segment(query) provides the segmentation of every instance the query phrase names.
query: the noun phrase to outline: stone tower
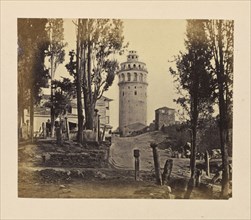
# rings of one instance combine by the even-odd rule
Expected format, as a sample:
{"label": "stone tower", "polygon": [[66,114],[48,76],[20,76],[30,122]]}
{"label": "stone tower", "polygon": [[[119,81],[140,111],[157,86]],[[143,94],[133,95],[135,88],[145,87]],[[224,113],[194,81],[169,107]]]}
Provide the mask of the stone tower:
{"label": "stone tower", "polygon": [[147,74],[148,74],[145,63],[138,60],[138,55],[136,51],[129,51],[126,62],[121,63],[121,67],[118,73],[119,80],[118,84],[119,88],[119,127],[120,131],[124,136],[129,134],[134,131],[141,129],[147,125],[147,85],[148,87],[147,78]]}

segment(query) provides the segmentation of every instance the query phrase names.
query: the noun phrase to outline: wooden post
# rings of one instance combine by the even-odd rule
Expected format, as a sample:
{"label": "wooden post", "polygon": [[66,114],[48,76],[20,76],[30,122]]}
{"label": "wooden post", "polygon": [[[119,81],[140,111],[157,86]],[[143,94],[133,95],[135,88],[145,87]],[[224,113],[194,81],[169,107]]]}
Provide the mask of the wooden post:
{"label": "wooden post", "polygon": [[100,131],[100,115],[98,115],[98,126],[97,130],[99,131],[97,131],[98,137],[98,141],[99,143],[101,138]]}
{"label": "wooden post", "polygon": [[162,185],[162,177],[160,169],[159,154],[158,156],[157,144],[155,143],[151,143],[150,146],[152,147],[153,151],[154,166],[155,168],[156,181],[158,185]]}
{"label": "wooden post", "polygon": [[70,135],[69,134],[69,130],[68,121],[67,117],[65,117],[65,121],[66,131],[67,140],[69,140]]}
{"label": "wooden post", "polygon": [[42,136],[45,140],[46,136],[46,132],[45,123],[43,121],[42,126]]}
{"label": "wooden post", "polygon": [[173,160],[172,159],[168,159],[165,164],[164,169],[162,176],[162,183],[164,184],[168,181],[170,180],[170,176],[172,171],[173,164]]}
{"label": "wooden post", "polygon": [[104,141],[106,128],[106,125],[104,125],[104,127],[101,140]]}
{"label": "wooden post", "polygon": [[209,178],[210,176],[210,161],[208,160],[210,160],[208,151],[206,151],[205,156],[206,170],[206,174]]}
{"label": "wooden post", "polygon": [[139,169],[139,163],[140,151],[137,149],[134,150],[135,164],[135,181],[139,181],[140,180]]}

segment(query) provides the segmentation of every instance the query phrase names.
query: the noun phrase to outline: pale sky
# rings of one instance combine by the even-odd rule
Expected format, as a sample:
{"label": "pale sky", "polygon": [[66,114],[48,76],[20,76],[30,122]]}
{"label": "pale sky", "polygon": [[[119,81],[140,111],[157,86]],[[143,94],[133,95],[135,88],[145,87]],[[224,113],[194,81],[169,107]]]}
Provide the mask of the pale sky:
{"label": "pale sky", "polygon": [[[148,124],[154,120],[155,114],[155,109],[165,106],[177,109],[177,105],[172,101],[175,97],[175,90],[172,77],[169,71],[169,67],[174,65],[167,61],[173,60],[173,56],[177,55],[179,51],[184,50],[184,43],[186,24],[185,20],[128,20],[124,20],[124,32],[125,42],[129,42],[129,46],[126,50],[137,50],[139,57],[139,61],[145,62],[148,70],[148,80],[147,115],[147,120]],[[73,24],[71,19],[66,19],[64,23],[65,35],[65,40],[68,44],[66,51],[65,63],[59,66],[56,73],[55,78],[59,79],[61,77],[59,76],[70,77],[64,66],[69,60],[68,51],[76,48],[76,34],[75,25]],[[110,108],[111,124],[115,130],[118,126],[119,108],[117,76],[109,90],[103,94],[113,100],[110,104]],[[124,62],[126,59],[127,52],[119,58],[119,62]]]}

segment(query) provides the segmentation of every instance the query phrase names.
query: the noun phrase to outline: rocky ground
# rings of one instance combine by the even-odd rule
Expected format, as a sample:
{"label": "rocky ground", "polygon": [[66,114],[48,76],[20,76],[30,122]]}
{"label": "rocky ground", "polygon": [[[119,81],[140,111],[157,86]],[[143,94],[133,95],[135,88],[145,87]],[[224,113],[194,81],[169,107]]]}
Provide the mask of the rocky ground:
{"label": "rocky ground", "polygon": [[[184,158],[172,158],[174,161],[173,171],[169,182],[162,186],[156,185],[151,149],[148,143],[156,139],[160,139],[159,134],[151,134],[153,135],[129,138],[115,138],[111,147],[109,160],[110,166],[89,167],[89,168],[76,166],[71,162],[72,166],[54,166],[44,163],[44,157],[50,152],[63,154],[66,152],[75,154],[86,152],[91,149],[87,146],[82,147],[75,143],[69,142],[61,146],[57,146],[54,140],[40,141],[35,144],[29,144],[19,145],[18,154],[18,196],[28,198],[34,197],[35,198],[110,198],[167,199],[183,199],[190,173],[189,168],[189,160]],[[220,183],[208,184],[212,180],[203,173],[201,187],[196,187],[191,194],[191,199],[218,199],[220,192]],[[140,161],[141,167],[139,182],[134,180],[134,169],[132,152],[136,145],[141,152]],[[168,153],[161,149],[159,152],[162,169],[165,160],[169,158]]]}

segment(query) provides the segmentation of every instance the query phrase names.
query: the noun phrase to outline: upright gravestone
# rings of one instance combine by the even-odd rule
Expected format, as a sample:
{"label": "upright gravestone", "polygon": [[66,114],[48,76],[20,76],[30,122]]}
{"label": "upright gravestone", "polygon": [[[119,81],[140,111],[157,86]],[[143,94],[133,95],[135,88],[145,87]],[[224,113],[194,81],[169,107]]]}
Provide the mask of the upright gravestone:
{"label": "upright gravestone", "polygon": [[135,180],[138,181],[140,180],[139,167],[139,163],[140,151],[137,149],[134,150],[135,164]]}
{"label": "upright gravestone", "polygon": [[158,156],[157,144],[155,143],[151,143],[150,145],[153,151],[154,166],[155,170],[156,181],[158,185],[162,185],[162,177],[160,167],[159,154]]}

